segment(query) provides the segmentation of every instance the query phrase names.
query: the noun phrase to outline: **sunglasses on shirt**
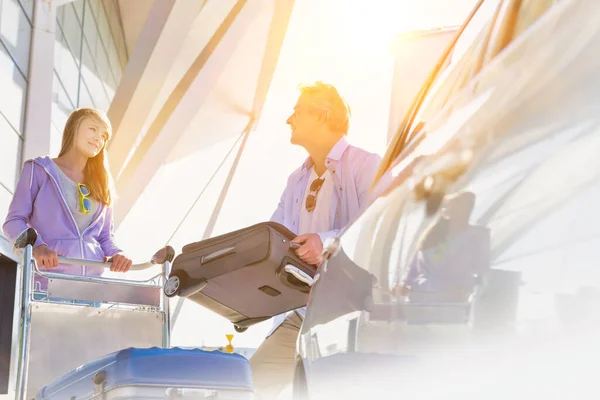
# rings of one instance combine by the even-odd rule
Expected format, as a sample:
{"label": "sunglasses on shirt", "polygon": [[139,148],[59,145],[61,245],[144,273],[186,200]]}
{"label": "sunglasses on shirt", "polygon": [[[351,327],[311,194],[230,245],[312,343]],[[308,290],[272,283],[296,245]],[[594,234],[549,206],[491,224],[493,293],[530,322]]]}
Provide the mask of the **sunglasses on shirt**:
{"label": "sunglasses on shirt", "polygon": [[92,202],[87,198],[90,194],[89,190],[84,184],[78,183],[78,184],[80,207],[83,214],[87,214],[91,212],[92,210]]}
{"label": "sunglasses on shirt", "polygon": [[313,212],[316,207],[317,201],[317,197],[318,193],[322,187],[325,179],[321,178],[316,178],[311,184],[309,191],[309,195],[307,196],[305,205],[308,212]]}

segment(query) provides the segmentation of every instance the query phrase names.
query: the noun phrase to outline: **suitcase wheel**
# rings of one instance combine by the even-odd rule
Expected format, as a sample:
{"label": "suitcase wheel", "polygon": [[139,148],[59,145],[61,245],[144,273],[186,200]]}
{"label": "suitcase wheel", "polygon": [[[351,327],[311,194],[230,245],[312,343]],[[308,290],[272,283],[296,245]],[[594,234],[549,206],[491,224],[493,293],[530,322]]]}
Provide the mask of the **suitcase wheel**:
{"label": "suitcase wheel", "polygon": [[179,275],[176,270],[168,279],[165,283],[164,288],[164,292],[167,297],[173,297],[178,295],[181,291],[181,289],[184,285],[184,278],[180,273]]}
{"label": "suitcase wheel", "polygon": [[237,325],[234,324],[234,328],[236,332],[241,333],[245,332],[248,328],[246,327],[241,327]]}

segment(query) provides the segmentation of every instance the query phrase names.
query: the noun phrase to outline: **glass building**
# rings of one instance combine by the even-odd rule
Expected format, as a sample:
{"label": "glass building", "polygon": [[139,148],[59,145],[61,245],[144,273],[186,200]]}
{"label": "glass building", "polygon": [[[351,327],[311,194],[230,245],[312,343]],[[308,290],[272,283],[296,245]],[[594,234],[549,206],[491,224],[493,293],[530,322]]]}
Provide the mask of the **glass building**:
{"label": "glass building", "polygon": [[[60,148],[62,133],[68,115],[77,107],[94,107],[107,112],[123,73],[128,57],[117,0],[78,0],[58,7],[55,11],[54,54],[52,65],[48,65],[48,60],[41,60],[38,66],[53,70],[51,120],[47,128],[50,133],[49,154],[57,154]],[[37,49],[33,46],[34,0],[0,0],[0,158],[2,167],[0,171],[0,215],[4,218],[14,191],[23,159],[27,117],[35,118],[36,111],[28,97],[36,96],[36,87],[31,87],[32,59],[40,59],[35,53]]]}

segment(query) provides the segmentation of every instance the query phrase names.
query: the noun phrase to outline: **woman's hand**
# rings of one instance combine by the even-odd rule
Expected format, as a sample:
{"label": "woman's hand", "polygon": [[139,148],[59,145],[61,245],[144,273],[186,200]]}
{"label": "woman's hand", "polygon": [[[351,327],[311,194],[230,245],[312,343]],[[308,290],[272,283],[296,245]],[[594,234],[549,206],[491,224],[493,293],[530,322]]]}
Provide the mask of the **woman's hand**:
{"label": "woman's hand", "polygon": [[130,268],[133,261],[121,254],[117,254],[112,257],[106,259],[106,262],[112,262],[110,270],[114,272],[127,272]]}
{"label": "woman's hand", "polygon": [[47,245],[41,245],[33,248],[33,256],[35,259],[38,267],[42,267],[45,269],[50,269],[58,267],[58,257],[57,253],[49,249]]}

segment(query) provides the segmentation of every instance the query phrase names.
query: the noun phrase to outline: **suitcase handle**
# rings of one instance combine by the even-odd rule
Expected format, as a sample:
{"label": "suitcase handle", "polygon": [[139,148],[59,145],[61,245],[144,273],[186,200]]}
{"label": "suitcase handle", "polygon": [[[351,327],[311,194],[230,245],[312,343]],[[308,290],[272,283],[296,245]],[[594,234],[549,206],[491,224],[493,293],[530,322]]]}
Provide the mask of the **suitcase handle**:
{"label": "suitcase handle", "polygon": [[201,266],[202,265],[211,262],[236,253],[235,247],[231,247],[223,249],[222,249],[202,257],[200,261]]}
{"label": "suitcase handle", "polygon": [[295,277],[295,278],[309,286],[309,287],[313,285],[314,281],[314,279],[304,272],[298,268],[290,264],[289,264],[284,267],[284,271],[289,274]]}

